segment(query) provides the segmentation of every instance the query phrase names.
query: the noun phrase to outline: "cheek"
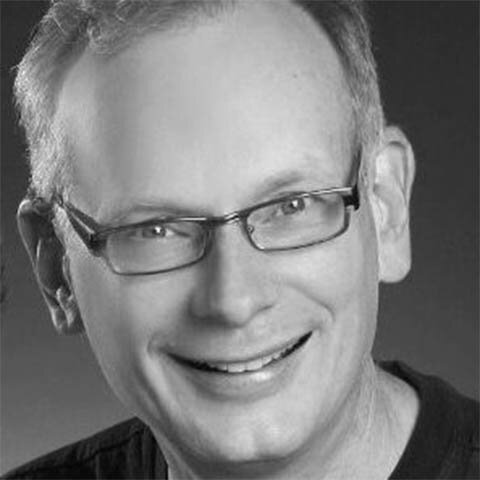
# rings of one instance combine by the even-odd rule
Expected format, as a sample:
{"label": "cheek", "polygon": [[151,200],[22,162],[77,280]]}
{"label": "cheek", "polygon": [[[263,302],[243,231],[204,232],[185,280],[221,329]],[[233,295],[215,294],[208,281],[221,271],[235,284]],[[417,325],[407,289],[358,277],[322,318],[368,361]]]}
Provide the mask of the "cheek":
{"label": "cheek", "polygon": [[[335,312],[344,310],[350,306],[362,307],[376,303],[378,284],[378,274],[376,248],[375,235],[371,229],[370,222],[359,216],[357,221],[352,221],[350,228],[345,234],[329,243],[323,244],[289,254],[290,258],[285,263],[285,268],[282,274],[292,287],[314,301],[324,303],[326,307]],[[292,262],[294,254],[296,259]]]}
{"label": "cheek", "polygon": [[148,342],[154,334],[161,335],[167,343],[169,338],[174,338],[185,312],[185,288],[180,275],[170,275],[167,280],[164,276],[130,277],[115,275],[98,259],[72,255],[71,264],[71,273],[75,295],[90,343],[100,365],[109,381],[122,399],[133,390],[132,385],[139,377],[138,372],[148,355]]}
{"label": "cheek", "polygon": [[[307,299],[313,304],[321,307],[324,314],[319,316],[319,329],[326,335],[324,347],[330,352],[332,361],[342,363],[342,358],[352,363],[361,356],[370,353],[375,333],[378,302],[378,281],[377,250],[373,226],[369,210],[366,206],[355,214],[354,212],[349,230],[343,235],[331,242],[319,245],[310,249],[300,250],[295,253],[295,262],[291,261],[282,273],[289,285],[297,294],[297,298]],[[332,363],[332,369],[337,369]]]}
{"label": "cheek", "polygon": [[173,275],[165,276],[158,275],[146,276],[122,276],[114,274],[98,259],[73,258],[77,261],[72,261],[72,277],[75,294],[84,320],[92,331],[104,333],[108,331],[119,333],[124,330],[135,342],[148,335],[152,330],[164,329],[168,332],[170,326],[175,324],[176,317],[182,314],[184,290],[181,277]]}

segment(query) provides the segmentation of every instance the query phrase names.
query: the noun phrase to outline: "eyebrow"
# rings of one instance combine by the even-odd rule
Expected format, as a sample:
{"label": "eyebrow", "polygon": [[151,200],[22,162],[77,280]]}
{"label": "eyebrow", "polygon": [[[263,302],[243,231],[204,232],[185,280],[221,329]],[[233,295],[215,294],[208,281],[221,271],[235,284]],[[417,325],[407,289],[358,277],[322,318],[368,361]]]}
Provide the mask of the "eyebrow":
{"label": "eyebrow", "polygon": [[100,222],[101,224],[114,226],[126,220],[130,216],[137,214],[147,214],[151,212],[151,219],[174,216],[196,216],[201,214],[198,209],[194,210],[186,206],[184,208],[180,203],[175,202],[170,199],[159,197],[155,197],[150,199],[143,199],[141,198],[133,199],[133,205],[117,208],[113,208],[104,212],[103,218]]}
{"label": "eyebrow", "polygon": [[[314,177],[318,178],[318,185],[314,189],[319,189],[328,188],[334,186],[324,182],[329,179],[330,179],[331,175],[329,175],[320,168],[305,170],[294,169],[282,171],[274,174],[264,179],[256,188],[256,192],[253,198],[260,199],[268,195],[285,189],[299,183],[307,180],[311,181]],[[334,185],[338,187],[342,185]]]}
{"label": "eyebrow", "polygon": [[[237,207],[240,209],[258,203],[270,195],[289,193],[286,189],[301,182],[311,181],[314,176],[318,179],[318,186],[311,189],[318,189],[345,186],[325,183],[325,180],[333,178],[331,174],[327,174],[326,170],[321,168],[321,163],[317,160],[317,168],[300,169],[296,168],[289,169],[277,172],[263,179],[255,188],[249,204]],[[214,214],[206,211],[197,205],[196,206],[184,205],[180,202],[174,201],[170,198],[155,197],[153,198],[141,198],[133,199],[133,205],[123,208],[109,210],[105,215],[107,225],[117,224],[127,219],[127,217],[136,214],[147,214],[150,212],[153,214],[151,218],[166,216],[210,216]],[[306,189],[297,189],[294,191],[302,191]],[[320,180],[323,176],[324,180]]]}

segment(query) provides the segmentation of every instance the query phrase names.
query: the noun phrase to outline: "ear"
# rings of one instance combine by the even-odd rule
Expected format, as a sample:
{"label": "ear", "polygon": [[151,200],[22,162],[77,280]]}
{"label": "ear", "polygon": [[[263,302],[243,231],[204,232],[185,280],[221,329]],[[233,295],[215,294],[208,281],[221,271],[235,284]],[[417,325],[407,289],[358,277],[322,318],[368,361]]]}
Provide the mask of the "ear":
{"label": "ear", "polygon": [[68,262],[64,248],[56,233],[51,220],[51,215],[48,215],[49,207],[43,206],[34,200],[26,199],[20,203],[17,215],[17,223],[20,234],[32,264],[40,289],[48,308],[55,327],[60,334],[75,334],[84,330],[69,278]]}
{"label": "ear", "polygon": [[382,282],[396,282],[402,280],[409,272],[411,265],[411,253],[409,219],[409,207],[411,191],[415,172],[415,161],[411,146],[404,134],[397,127],[386,127],[380,149],[374,160],[374,176],[372,196],[372,205],[377,233],[378,245],[379,277]]}

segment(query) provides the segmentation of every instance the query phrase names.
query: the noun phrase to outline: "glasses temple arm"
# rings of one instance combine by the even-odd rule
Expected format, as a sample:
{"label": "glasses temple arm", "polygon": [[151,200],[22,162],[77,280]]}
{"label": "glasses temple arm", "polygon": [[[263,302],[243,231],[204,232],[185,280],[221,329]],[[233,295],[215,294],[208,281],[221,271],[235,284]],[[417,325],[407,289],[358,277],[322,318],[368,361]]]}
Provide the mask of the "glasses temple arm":
{"label": "glasses temple arm", "polygon": [[73,206],[65,202],[62,197],[57,196],[54,200],[57,204],[65,213],[72,227],[90,251],[96,252],[101,244],[101,239],[98,234],[98,227],[93,219]]}

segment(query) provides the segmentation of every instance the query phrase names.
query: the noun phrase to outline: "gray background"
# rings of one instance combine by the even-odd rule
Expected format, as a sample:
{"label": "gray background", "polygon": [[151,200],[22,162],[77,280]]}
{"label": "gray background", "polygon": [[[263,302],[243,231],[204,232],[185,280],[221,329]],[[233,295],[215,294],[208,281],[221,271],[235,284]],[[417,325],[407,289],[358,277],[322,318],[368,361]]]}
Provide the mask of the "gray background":
{"label": "gray background", "polygon": [[[416,153],[418,168],[412,203],[413,271],[401,285],[382,286],[379,328],[375,350],[377,358],[400,358],[421,371],[442,376],[463,393],[479,398],[478,325],[478,205],[478,34],[479,2],[375,2],[371,5],[375,50],[380,69],[381,85],[387,116],[392,123],[399,124],[410,137]],[[125,418],[128,414],[110,392],[97,367],[86,341],[80,337],[59,337],[53,330],[16,231],[14,213],[27,185],[28,175],[25,163],[24,143],[20,130],[15,126],[11,100],[12,66],[18,62],[29,38],[31,28],[37,22],[45,8],[44,1],[3,1],[1,5],[1,41],[2,142],[1,149],[2,189],[1,208],[4,272],[7,294],[2,307],[1,342],[1,472],[33,457]]]}

